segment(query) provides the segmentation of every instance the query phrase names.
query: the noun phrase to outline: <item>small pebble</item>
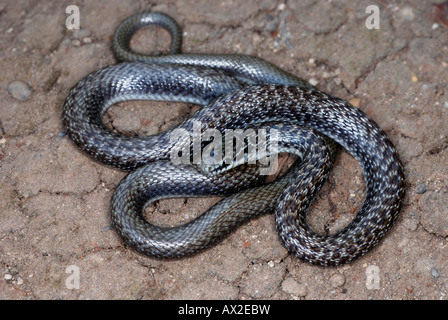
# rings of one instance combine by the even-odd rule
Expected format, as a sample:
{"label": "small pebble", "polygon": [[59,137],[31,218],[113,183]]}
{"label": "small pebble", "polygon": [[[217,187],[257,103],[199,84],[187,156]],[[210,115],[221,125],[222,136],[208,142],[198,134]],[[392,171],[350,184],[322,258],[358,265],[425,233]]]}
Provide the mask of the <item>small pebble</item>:
{"label": "small pebble", "polygon": [[355,107],[359,108],[360,107],[361,99],[359,98],[353,98],[348,102],[351,104]]}
{"label": "small pebble", "polygon": [[64,131],[62,131],[58,133],[57,136],[58,138],[62,138],[66,136],[66,132]]}
{"label": "small pebble", "polygon": [[32,92],[28,85],[21,81],[14,81],[9,84],[7,89],[10,95],[14,98],[20,101],[23,101],[29,98],[32,93]]}
{"label": "small pebble", "polygon": [[333,288],[341,287],[345,282],[345,276],[341,274],[334,274],[330,279],[330,283]]}
{"label": "small pebble", "polygon": [[416,186],[414,190],[417,194],[422,194],[426,192],[426,188],[425,184],[420,184]]}
{"label": "small pebble", "polygon": [[312,77],[309,81],[309,82],[312,86],[316,86],[319,82],[317,79],[313,78]]}
{"label": "small pebble", "polygon": [[4,275],[4,279],[7,280],[11,280],[13,276],[12,275],[7,273],[7,274]]}
{"label": "small pebble", "polygon": [[434,278],[438,278],[440,274],[440,273],[437,269],[433,268],[431,268],[430,273]]}

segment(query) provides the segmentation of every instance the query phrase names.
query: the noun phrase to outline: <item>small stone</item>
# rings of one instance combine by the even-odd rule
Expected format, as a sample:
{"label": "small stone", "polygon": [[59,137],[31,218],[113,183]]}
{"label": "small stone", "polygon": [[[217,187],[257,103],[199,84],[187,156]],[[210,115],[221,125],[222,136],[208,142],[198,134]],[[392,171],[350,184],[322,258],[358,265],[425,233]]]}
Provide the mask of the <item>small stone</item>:
{"label": "small stone", "polygon": [[426,185],[424,184],[420,184],[416,186],[414,190],[417,194],[422,194],[426,192]]}
{"label": "small stone", "polygon": [[7,273],[7,274],[4,275],[4,279],[7,280],[11,280],[13,276],[12,275]]}
{"label": "small stone", "polygon": [[317,79],[313,78],[312,77],[309,81],[309,82],[312,86],[316,86],[319,82]]}
{"label": "small stone", "polygon": [[23,101],[28,99],[32,93],[32,92],[28,85],[21,81],[13,81],[8,85],[8,89],[7,89],[10,95],[14,98],[20,101]]}
{"label": "small stone", "polygon": [[359,98],[353,98],[349,101],[350,103],[350,105],[351,103],[354,107],[359,108],[361,101],[361,99]]}
{"label": "small stone", "polygon": [[18,285],[24,284],[22,283],[24,282],[23,279],[20,277],[18,277],[16,281]]}
{"label": "small stone", "polygon": [[438,278],[440,274],[440,273],[437,269],[433,268],[431,268],[430,273],[434,278]]}
{"label": "small stone", "polygon": [[341,274],[336,274],[330,277],[330,283],[333,288],[341,287],[345,282],[345,276]]}

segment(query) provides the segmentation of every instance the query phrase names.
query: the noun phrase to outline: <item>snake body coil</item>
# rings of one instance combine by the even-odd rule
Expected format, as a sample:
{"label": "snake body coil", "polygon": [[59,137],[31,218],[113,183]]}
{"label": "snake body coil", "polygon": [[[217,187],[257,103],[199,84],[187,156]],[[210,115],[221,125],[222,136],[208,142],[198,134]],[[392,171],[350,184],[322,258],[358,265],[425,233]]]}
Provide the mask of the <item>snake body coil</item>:
{"label": "snake body coil", "polygon": [[[315,264],[336,265],[350,261],[362,255],[375,246],[391,227],[396,219],[404,197],[404,174],[397,152],[385,133],[367,115],[343,101],[314,89],[302,80],[260,59],[239,55],[184,55],[177,52],[181,45],[175,33],[180,30],[172,19],[162,14],[149,13],[132,16],[119,27],[114,38],[114,51],[118,57],[141,62],[123,63],[96,71],[79,82],[71,91],[64,105],[63,122],[69,135],[78,146],[100,161],[119,168],[133,171],[120,183],[113,196],[111,209],[113,223],[126,242],[146,254],[162,258],[183,256],[204,249],[219,240],[244,221],[255,215],[275,210],[276,228],[287,249],[301,259]],[[176,127],[191,132],[195,123],[200,123],[202,132],[212,127],[222,132],[228,129],[257,128],[278,129],[280,133],[279,152],[294,152],[302,159],[286,175],[274,183],[263,185],[251,165],[236,168],[214,175],[206,175],[195,166],[175,166],[169,160],[174,144],[169,140],[174,128],[156,136],[128,137],[106,130],[100,118],[108,107],[116,102],[133,99],[182,101],[199,104],[204,107]],[[344,230],[327,238],[314,233],[305,221],[305,211],[325,180],[334,158],[335,148],[329,137],[337,142],[358,160],[362,169],[366,187],[364,203],[354,220]],[[142,211],[149,198],[153,201],[168,196],[202,196],[211,194],[227,196],[204,214],[187,225],[170,229],[152,226],[141,217]],[[152,23],[160,24],[170,31],[173,38],[172,55],[153,57],[133,55],[127,47],[131,35],[139,26]]]}

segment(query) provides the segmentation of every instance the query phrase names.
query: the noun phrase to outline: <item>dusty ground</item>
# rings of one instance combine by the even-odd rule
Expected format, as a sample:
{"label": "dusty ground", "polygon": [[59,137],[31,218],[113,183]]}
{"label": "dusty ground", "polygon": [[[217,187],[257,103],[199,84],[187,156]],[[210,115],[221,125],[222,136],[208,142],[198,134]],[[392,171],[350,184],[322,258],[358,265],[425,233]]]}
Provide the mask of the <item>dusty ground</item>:
{"label": "dusty ground", "polygon": [[[447,173],[448,141],[448,97],[446,93],[448,69],[448,28],[431,17],[431,1],[355,1],[197,1],[134,1],[131,5],[121,1],[49,1],[7,0],[0,3],[0,200],[0,299],[7,299],[308,299],[446,299],[448,291],[447,241],[448,231]],[[276,235],[272,215],[266,215],[241,227],[222,243],[197,256],[175,261],[159,261],[142,256],[125,246],[110,225],[108,205],[114,188],[125,174],[95,162],[75,147],[65,134],[61,122],[61,108],[69,89],[90,72],[115,62],[110,47],[111,36],[120,21],[132,14],[144,10],[163,11],[173,16],[185,30],[183,52],[242,53],[256,55],[308,80],[321,89],[350,101],[372,116],[388,134],[400,152],[407,173],[407,197],[398,223],[382,243],[365,257],[339,268],[322,268],[303,263],[289,256]],[[331,233],[347,224],[360,204],[364,187],[359,167],[349,155],[341,154],[330,180],[311,211],[309,221],[318,232]],[[168,128],[190,114],[193,106],[178,104],[124,103],[108,112],[107,121],[123,133],[152,134]],[[203,210],[210,200],[165,200],[152,207],[154,221],[185,222]],[[163,31],[141,31],[133,40],[135,48],[151,52],[156,37],[162,49],[169,39]],[[65,7],[76,4],[81,12],[81,30],[67,30]],[[380,29],[366,29],[366,6],[376,3],[380,9]]]}

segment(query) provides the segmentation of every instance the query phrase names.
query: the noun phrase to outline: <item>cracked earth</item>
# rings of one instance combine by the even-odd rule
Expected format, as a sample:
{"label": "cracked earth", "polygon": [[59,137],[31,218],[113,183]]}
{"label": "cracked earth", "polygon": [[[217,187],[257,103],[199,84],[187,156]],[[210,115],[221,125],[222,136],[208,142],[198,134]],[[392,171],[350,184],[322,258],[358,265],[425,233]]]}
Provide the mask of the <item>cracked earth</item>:
{"label": "cracked earth", "polygon": [[[448,26],[435,17],[431,2],[425,1],[270,1],[197,1],[49,1],[7,0],[0,4],[0,199],[0,299],[446,299],[448,288],[448,177],[448,130],[448,97],[446,93],[448,69]],[[114,188],[126,174],[99,164],[77,149],[65,134],[61,121],[62,104],[71,87],[93,70],[116,63],[111,50],[111,36],[120,22],[133,13],[150,10],[166,12],[179,22],[184,32],[183,52],[238,53],[256,55],[309,81],[320,89],[347,100],[367,113],[385,130],[398,149],[405,167],[407,182],[407,196],[398,222],[386,238],[372,252],[350,264],[335,268],[315,267],[289,256],[277,236],[272,215],[268,214],[245,224],[217,246],[193,257],[172,261],[155,260],[141,255],[124,245],[111,226],[109,204]],[[334,234],[350,222],[362,202],[364,186],[360,169],[355,160],[343,152],[339,157],[329,180],[310,210],[308,220],[317,233]],[[167,129],[190,115],[198,107],[176,103],[127,102],[111,107],[103,119],[111,128],[132,135],[154,134]],[[217,199],[165,199],[149,207],[146,213],[148,219],[164,226],[185,223],[201,213]],[[168,48],[169,38],[164,30],[151,28],[138,31],[132,41],[133,49],[149,53]],[[80,10],[80,30],[68,30],[65,25],[67,5],[77,5]],[[366,7],[374,3],[380,8],[380,29],[366,29]],[[79,286],[75,285],[73,269],[78,273]]]}

